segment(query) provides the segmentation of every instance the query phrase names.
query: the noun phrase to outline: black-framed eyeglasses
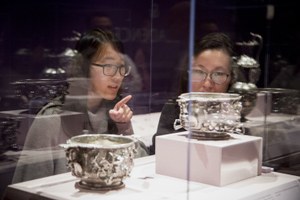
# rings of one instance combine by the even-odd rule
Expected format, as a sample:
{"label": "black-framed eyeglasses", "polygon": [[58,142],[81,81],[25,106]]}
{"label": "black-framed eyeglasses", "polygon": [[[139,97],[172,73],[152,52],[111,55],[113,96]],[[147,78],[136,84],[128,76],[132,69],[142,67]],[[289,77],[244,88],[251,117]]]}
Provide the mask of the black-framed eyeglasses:
{"label": "black-framed eyeglasses", "polygon": [[100,64],[92,63],[92,65],[94,65],[98,67],[102,67],[103,69],[103,74],[107,76],[115,76],[117,72],[118,70],[120,74],[122,76],[128,76],[130,74],[131,66],[121,65],[105,64]]}
{"label": "black-framed eyeglasses", "polygon": [[225,83],[229,76],[229,74],[222,72],[218,72],[218,71],[210,73],[208,73],[204,71],[197,69],[192,69],[192,75],[191,73],[192,81],[196,81],[200,82],[205,81],[208,75],[212,81],[217,84],[221,84]]}

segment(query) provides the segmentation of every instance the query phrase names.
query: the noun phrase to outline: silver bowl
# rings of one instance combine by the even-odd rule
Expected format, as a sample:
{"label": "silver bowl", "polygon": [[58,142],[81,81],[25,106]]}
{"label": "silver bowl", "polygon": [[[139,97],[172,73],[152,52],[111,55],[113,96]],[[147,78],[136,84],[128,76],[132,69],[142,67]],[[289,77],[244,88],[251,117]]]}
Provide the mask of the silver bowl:
{"label": "silver bowl", "polygon": [[256,104],[257,98],[257,87],[253,83],[237,82],[233,84],[230,89],[230,92],[239,94],[240,95],[241,95],[242,108],[241,113],[241,121],[247,121],[246,117],[254,108]]}
{"label": "silver bowl", "polygon": [[[177,100],[180,107],[179,123],[183,128],[192,132],[192,136],[198,139],[225,139],[229,137],[228,133],[241,133],[242,131],[240,121],[242,105],[240,100],[241,96],[237,94],[221,93],[212,93],[193,92],[181,94]],[[179,127],[173,127],[176,129]]]}
{"label": "silver bowl", "polygon": [[273,113],[277,113],[294,114],[298,114],[298,106],[300,103],[300,91],[298,90],[293,89],[277,88],[260,88],[259,87],[258,92],[266,93],[271,95],[272,102],[271,103],[271,109]]}
{"label": "silver bowl", "polygon": [[68,161],[68,166],[71,170],[72,174],[81,180],[74,186],[80,189],[97,190],[108,190],[119,189],[124,187],[123,179],[129,175],[134,165],[133,161],[136,147],[135,144],[135,139],[125,136],[102,134],[87,134],[73,137],[64,144],[60,145],[65,148],[67,161]]}

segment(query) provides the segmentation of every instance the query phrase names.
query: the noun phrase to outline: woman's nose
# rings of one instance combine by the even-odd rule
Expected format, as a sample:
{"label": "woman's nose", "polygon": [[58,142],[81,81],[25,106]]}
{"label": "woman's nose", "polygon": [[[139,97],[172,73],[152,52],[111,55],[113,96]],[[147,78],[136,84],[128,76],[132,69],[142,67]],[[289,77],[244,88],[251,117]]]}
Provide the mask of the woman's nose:
{"label": "woman's nose", "polygon": [[207,76],[203,83],[203,87],[209,89],[213,87],[214,83],[212,79],[208,76]]}
{"label": "woman's nose", "polygon": [[124,77],[125,76],[122,76],[119,72],[118,70],[117,72],[113,77],[112,75],[112,79],[118,81],[116,80],[121,81],[122,81]]}

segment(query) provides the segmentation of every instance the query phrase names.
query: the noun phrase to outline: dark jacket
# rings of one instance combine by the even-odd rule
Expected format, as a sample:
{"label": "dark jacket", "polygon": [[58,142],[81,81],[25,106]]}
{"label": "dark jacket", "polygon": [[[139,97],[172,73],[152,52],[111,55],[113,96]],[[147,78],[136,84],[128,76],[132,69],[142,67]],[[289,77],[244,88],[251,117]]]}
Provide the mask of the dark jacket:
{"label": "dark jacket", "polygon": [[159,121],[157,131],[153,136],[152,139],[152,144],[150,147],[150,153],[151,155],[155,154],[155,142],[156,136],[157,136],[174,133],[184,131],[183,127],[178,130],[175,130],[174,127],[174,121],[177,119],[179,119],[180,109],[180,108],[176,100],[176,98],[172,98],[167,101],[163,107]]}

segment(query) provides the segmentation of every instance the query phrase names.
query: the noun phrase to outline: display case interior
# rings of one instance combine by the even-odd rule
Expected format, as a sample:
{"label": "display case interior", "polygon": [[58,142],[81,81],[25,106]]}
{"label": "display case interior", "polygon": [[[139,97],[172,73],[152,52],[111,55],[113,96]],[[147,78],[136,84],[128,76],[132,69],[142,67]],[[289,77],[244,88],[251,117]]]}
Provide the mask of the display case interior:
{"label": "display case interior", "polygon": [[[0,178],[0,198],[9,184],[66,172],[65,165],[51,166],[52,172],[32,171],[28,173],[24,167],[38,166],[44,169],[50,159],[56,162],[65,161],[64,149],[59,147],[59,143],[83,132],[90,124],[86,123],[86,117],[94,113],[79,109],[73,110],[74,102],[86,103],[89,89],[89,79],[78,72],[75,65],[78,60],[78,42],[87,31],[94,28],[113,32],[122,43],[124,65],[131,67],[130,75],[124,77],[119,96],[132,95],[132,99],[125,104],[133,111],[132,126],[134,133],[142,142],[147,153],[153,143],[153,136],[158,130],[161,113],[169,99],[177,99],[183,96],[183,89],[187,94],[192,93],[190,76],[186,79],[187,85],[182,85],[182,74],[188,74],[192,66],[195,43],[209,33],[222,32],[229,36],[234,44],[232,66],[234,72],[230,92],[236,94],[222,94],[228,96],[241,95],[241,107],[237,106],[234,120],[240,131],[230,130],[230,134],[243,134],[262,138],[262,165],[270,167],[279,172],[300,176],[300,126],[300,60],[298,55],[300,51],[299,8],[296,1],[289,0],[281,1],[271,0],[267,1],[251,0],[240,1],[234,0],[142,0],[103,0],[99,1],[61,0],[44,1],[30,0],[2,1],[0,8],[0,134]],[[190,132],[191,116],[196,113],[191,113],[185,104],[191,100],[187,98],[185,102],[176,100],[176,107],[185,106],[186,114],[179,119],[186,127],[178,130]],[[22,179],[15,179],[21,171]],[[121,75],[121,65],[116,65]],[[207,104],[206,99],[198,108]],[[212,74],[205,78],[212,80]],[[45,108],[52,108],[49,114]],[[109,126],[101,122],[99,126]],[[105,67],[98,67],[104,72]],[[32,122],[40,122],[39,126]],[[221,134],[228,136],[227,132]],[[172,120],[171,128],[174,129]],[[34,136],[29,136],[34,131]]]}

